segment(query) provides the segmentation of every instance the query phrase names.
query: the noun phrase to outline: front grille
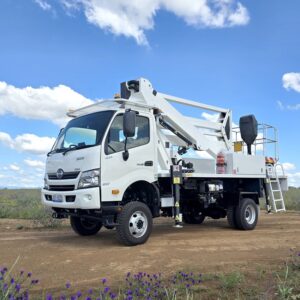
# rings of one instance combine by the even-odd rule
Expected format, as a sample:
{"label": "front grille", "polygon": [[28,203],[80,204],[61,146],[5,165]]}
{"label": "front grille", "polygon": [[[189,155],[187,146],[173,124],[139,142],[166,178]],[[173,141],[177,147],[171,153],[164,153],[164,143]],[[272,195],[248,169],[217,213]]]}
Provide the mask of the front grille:
{"label": "front grille", "polygon": [[[67,195],[69,196],[65,196],[66,202],[75,202],[76,196],[74,195]],[[50,195],[46,194],[45,197],[47,201],[52,201],[52,195]]]}
{"label": "front grille", "polygon": [[61,180],[68,179],[76,179],[78,176],[80,172],[66,172],[64,173],[62,178],[58,178],[56,173],[48,173],[48,176],[49,180],[59,180],[63,179]]}
{"label": "front grille", "polygon": [[75,189],[75,185],[49,185],[49,190],[52,191],[73,191]]}

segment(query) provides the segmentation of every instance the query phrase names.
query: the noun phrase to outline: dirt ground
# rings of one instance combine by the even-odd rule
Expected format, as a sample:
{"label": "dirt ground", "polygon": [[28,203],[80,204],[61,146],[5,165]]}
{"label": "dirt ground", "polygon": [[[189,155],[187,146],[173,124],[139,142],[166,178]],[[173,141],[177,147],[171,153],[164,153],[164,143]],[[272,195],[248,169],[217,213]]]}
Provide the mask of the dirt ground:
{"label": "dirt ground", "polygon": [[56,230],[24,229],[18,230],[17,225],[21,223],[26,227],[27,223],[21,221],[0,219],[0,265],[10,267],[20,255],[16,270],[24,269],[33,272],[35,278],[40,279],[40,288],[50,288],[57,289],[63,287],[66,281],[70,281],[78,287],[97,287],[102,277],[106,277],[112,283],[122,279],[128,271],[135,272],[141,271],[150,272],[161,272],[167,275],[179,270],[209,273],[227,272],[237,270],[256,270],[260,268],[271,268],[283,263],[289,254],[291,248],[300,250],[300,213],[290,213],[267,215],[263,211],[255,231],[239,231],[230,229],[225,219],[221,220],[207,220],[201,225],[186,225],[181,229],[172,228],[172,220],[164,219],[155,220],[154,231],[146,244],[135,247],[124,247],[117,242],[114,230],[103,229],[98,235],[91,237],[79,237],[67,226]]}

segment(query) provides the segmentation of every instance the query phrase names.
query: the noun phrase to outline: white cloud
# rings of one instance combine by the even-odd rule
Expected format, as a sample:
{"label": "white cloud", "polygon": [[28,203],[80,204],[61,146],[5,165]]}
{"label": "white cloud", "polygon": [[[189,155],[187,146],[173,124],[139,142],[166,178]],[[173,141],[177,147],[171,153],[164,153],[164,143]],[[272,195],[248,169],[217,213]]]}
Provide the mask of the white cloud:
{"label": "white cloud", "polygon": [[12,171],[20,171],[21,169],[18,165],[14,164],[11,164],[7,167]]}
{"label": "white cloud", "polygon": [[48,87],[32,88],[33,87],[18,88],[0,81],[0,115],[8,114],[12,114],[21,118],[29,119],[46,120],[50,121],[60,126],[64,126],[68,119],[65,115],[69,109],[75,109],[94,103],[91,100],[86,98],[65,85],[60,85],[53,88]]}
{"label": "white cloud", "polygon": [[145,33],[146,30],[153,29],[155,24],[154,17],[159,10],[165,10],[174,14],[185,21],[189,25],[197,27],[202,27],[219,28],[246,25],[249,21],[249,14],[247,9],[241,3],[236,0],[142,0],[134,0],[130,1],[116,0],[60,0],[64,7],[68,13],[72,10],[82,10],[84,13],[88,22],[117,36],[121,35],[134,38],[139,45],[147,45],[148,43]]}
{"label": "white cloud", "polygon": [[201,115],[203,119],[204,119],[211,122],[217,122],[219,117],[219,114],[217,113],[212,114],[204,112]]}
{"label": "white cloud", "polygon": [[290,72],[292,73],[285,73],[282,78],[283,86],[285,89],[289,90],[293,90],[300,93],[300,73]]}
{"label": "white cloud", "polygon": [[52,10],[52,6],[46,1],[44,0],[35,0],[33,1],[41,7],[39,8],[41,8],[46,11]]}
{"label": "white cloud", "polygon": [[35,168],[42,169],[45,167],[45,162],[37,160],[25,159],[24,162],[27,166]]}
{"label": "white cloud", "polygon": [[279,101],[278,99],[277,104],[280,110],[284,110],[285,108],[282,102],[283,101]]}
{"label": "white cloud", "polygon": [[295,168],[297,167],[293,164],[288,162],[284,163],[282,163],[282,165],[285,171],[289,171],[297,169]]}
{"label": "white cloud", "polygon": [[294,173],[286,173],[286,174],[288,177],[288,185],[291,186],[296,187],[300,187],[300,172],[296,172]]}
{"label": "white cloud", "polygon": [[0,132],[0,142],[1,142],[6,146],[10,147],[10,148],[21,152],[25,152],[35,154],[44,154],[50,151],[51,148],[55,141],[55,138],[47,137],[40,137],[33,134],[26,133],[13,138],[8,134],[4,132]]}
{"label": "white cloud", "polygon": [[291,110],[300,110],[300,103],[298,104],[290,105],[286,105],[286,109]]}
{"label": "white cloud", "polygon": [[281,102],[282,101],[277,101],[277,104],[280,110],[286,110],[284,109],[291,110],[300,110],[300,102],[299,104],[289,105],[290,104],[286,105]]}

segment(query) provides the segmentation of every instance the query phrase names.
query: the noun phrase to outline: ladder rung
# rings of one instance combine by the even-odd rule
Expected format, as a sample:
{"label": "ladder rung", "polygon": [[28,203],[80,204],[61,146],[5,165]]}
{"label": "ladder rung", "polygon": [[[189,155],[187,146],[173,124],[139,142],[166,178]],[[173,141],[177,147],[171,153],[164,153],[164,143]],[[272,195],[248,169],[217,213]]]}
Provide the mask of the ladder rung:
{"label": "ladder rung", "polygon": [[276,202],[282,201],[283,203],[283,199],[281,198],[279,199],[274,199],[275,203]]}
{"label": "ladder rung", "polygon": [[282,211],[286,211],[287,210],[283,208],[281,209],[276,209],[276,212]]}
{"label": "ladder rung", "polygon": [[274,192],[281,192],[281,190],[271,190]]}

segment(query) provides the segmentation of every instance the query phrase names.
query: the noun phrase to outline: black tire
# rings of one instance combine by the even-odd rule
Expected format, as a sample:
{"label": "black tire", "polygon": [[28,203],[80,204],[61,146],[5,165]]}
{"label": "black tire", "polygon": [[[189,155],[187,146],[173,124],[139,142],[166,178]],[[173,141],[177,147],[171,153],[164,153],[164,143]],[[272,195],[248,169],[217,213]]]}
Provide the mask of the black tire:
{"label": "black tire", "polygon": [[83,236],[87,236],[94,235],[98,233],[102,226],[102,223],[100,222],[94,222],[89,220],[83,219],[82,219],[79,217],[75,217],[71,216],[70,219],[70,223],[73,230],[79,235]]}
{"label": "black tire", "polygon": [[104,226],[104,227],[109,230],[112,230],[116,227],[111,225],[108,225]]}
{"label": "black tire", "polygon": [[236,208],[236,210],[235,215],[237,228],[243,230],[253,230],[256,226],[258,220],[259,210],[258,212],[258,207],[254,200],[249,198],[246,198],[241,200],[239,205]]}
{"label": "black tire", "polygon": [[205,215],[201,213],[196,214],[192,212],[184,212],[183,215],[183,222],[187,224],[202,224],[205,218]]}
{"label": "black tire", "polygon": [[133,246],[145,243],[149,237],[152,231],[152,227],[153,223],[152,216],[151,212],[148,206],[141,202],[134,201],[128,203],[124,205],[122,210],[118,216],[117,221],[118,225],[116,226],[117,236],[118,240],[123,244],[127,246]]}
{"label": "black tire", "polygon": [[227,209],[227,220],[230,227],[233,228],[238,229],[237,223],[236,220],[236,206],[229,206]]}

